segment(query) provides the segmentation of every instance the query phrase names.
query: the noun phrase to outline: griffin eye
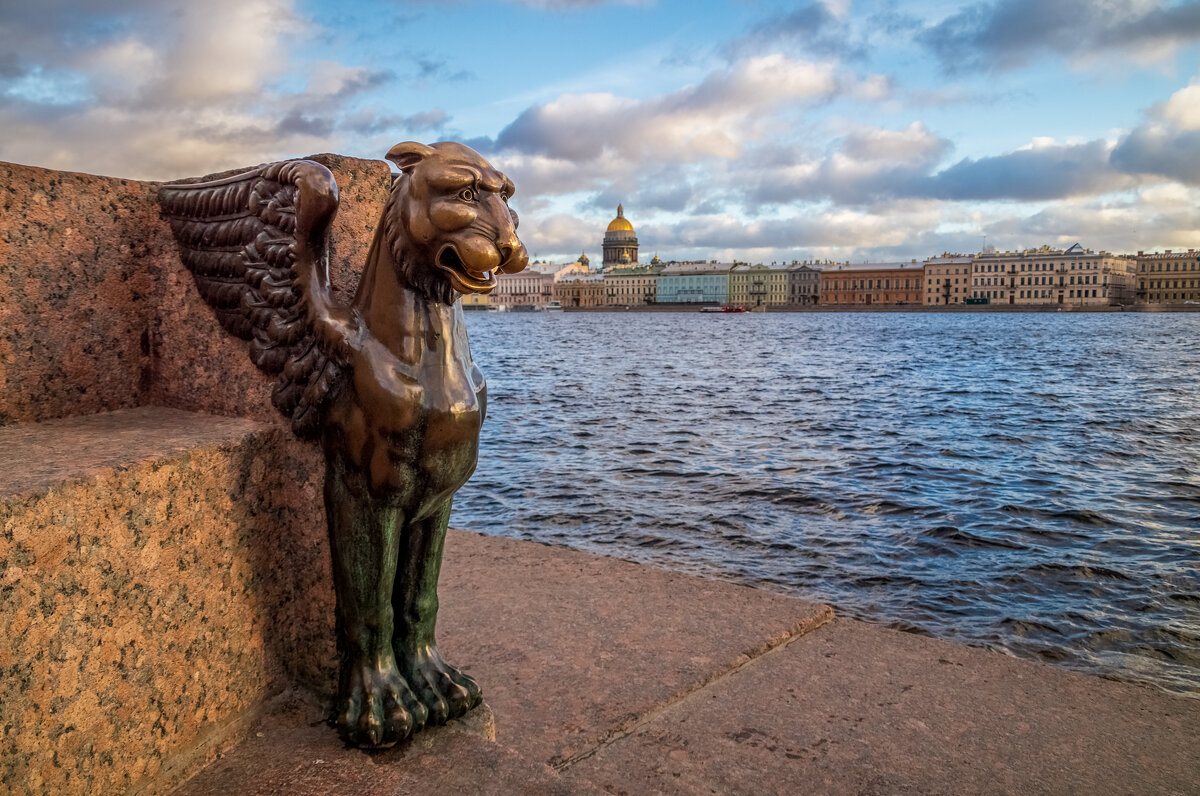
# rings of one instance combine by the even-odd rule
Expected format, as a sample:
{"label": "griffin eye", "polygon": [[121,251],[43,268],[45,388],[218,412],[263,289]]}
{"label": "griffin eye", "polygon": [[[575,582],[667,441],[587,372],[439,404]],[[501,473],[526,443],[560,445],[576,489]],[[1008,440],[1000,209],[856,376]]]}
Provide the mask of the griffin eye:
{"label": "griffin eye", "polygon": [[465,188],[457,196],[464,201],[471,201],[475,198],[475,194],[473,190],[469,188]]}
{"label": "griffin eye", "polygon": [[506,203],[510,200],[510,195],[507,191],[503,191],[500,195],[501,199]]}

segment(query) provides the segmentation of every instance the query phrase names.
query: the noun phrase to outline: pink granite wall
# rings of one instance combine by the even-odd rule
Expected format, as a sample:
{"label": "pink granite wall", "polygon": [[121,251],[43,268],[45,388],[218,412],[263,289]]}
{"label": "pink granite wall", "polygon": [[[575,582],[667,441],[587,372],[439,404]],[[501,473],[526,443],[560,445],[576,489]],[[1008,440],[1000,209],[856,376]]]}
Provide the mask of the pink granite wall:
{"label": "pink granite wall", "polygon": [[137,405],[153,375],[147,370],[146,337],[161,289],[162,277],[176,259],[168,230],[159,222],[153,184],[0,163],[0,197],[3,203],[0,225],[0,425]]}
{"label": "pink granite wall", "polygon": [[[244,343],[221,330],[178,257],[168,224],[160,218],[155,184],[0,163],[0,190],[4,211],[0,225],[0,425],[152,404],[274,421],[279,419],[269,403],[270,383],[250,364]],[[336,176],[341,202],[331,235],[331,274],[341,296],[351,296],[392,182],[386,162],[315,154]]]}

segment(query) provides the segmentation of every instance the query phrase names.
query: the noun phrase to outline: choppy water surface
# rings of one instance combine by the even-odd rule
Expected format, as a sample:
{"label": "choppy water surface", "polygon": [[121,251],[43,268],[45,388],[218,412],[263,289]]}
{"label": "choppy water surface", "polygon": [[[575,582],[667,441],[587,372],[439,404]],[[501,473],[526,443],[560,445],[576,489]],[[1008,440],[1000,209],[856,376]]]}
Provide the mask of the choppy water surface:
{"label": "choppy water surface", "polygon": [[489,381],[489,417],[483,432],[480,468],[457,498],[453,523],[485,532],[555,543],[772,588],[834,604],[842,614],[1200,695],[1200,314],[595,314],[470,314],[472,348]]}

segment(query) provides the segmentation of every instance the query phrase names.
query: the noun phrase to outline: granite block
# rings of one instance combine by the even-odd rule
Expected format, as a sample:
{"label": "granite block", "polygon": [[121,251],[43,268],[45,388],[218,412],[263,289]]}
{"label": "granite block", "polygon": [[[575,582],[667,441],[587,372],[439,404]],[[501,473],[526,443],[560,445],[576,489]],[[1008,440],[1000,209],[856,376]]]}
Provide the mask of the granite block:
{"label": "granite block", "polygon": [[[149,404],[271,421],[277,419],[269,400],[271,384],[249,361],[246,343],[222,331],[180,260],[168,223],[160,215],[156,183],[56,171],[0,162],[0,323],[0,426]],[[310,156],[330,168],[339,184],[340,206],[331,231],[330,268],[336,294],[348,301],[355,289],[378,221],[393,183],[387,163],[326,154]]]}
{"label": "granite block", "polygon": [[168,229],[160,222],[154,184],[0,163],[0,342],[0,425],[136,406],[151,378],[145,352],[164,273],[179,261]]}
{"label": "granite block", "polygon": [[293,680],[315,682],[328,691],[334,673],[333,597],[320,487],[323,464],[318,450],[276,425],[148,407],[0,429],[0,605],[0,635],[0,791],[20,793],[117,793],[155,776],[174,755],[190,754]]}
{"label": "granite block", "polygon": [[[208,755],[230,727],[286,684],[299,682],[327,694],[334,684],[333,599],[321,491],[324,463],[317,448],[295,440],[270,404],[271,381],[251,364],[246,343],[222,331],[182,263],[157,201],[158,184],[0,163],[0,464],[0,631],[12,642],[0,650],[0,788],[38,793],[120,792],[151,780],[175,759]],[[336,176],[342,202],[331,233],[331,275],[337,292],[349,301],[393,182],[387,163],[316,154]]]}

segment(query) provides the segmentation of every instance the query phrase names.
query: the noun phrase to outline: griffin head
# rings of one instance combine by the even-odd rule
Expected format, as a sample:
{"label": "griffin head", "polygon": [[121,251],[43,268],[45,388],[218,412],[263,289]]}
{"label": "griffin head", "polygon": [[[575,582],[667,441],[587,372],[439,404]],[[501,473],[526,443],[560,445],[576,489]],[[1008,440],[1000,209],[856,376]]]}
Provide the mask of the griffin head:
{"label": "griffin head", "polygon": [[527,267],[527,250],[515,234],[519,219],[507,204],[514,191],[513,183],[475,151],[459,143],[445,142],[428,145],[407,141],[393,147],[386,157],[401,169],[384,215],[384,233],[394,263],[408,283],[436,299],[452,304],[458,294],[491,292],[496,286],[497,273],[515,273]]}

